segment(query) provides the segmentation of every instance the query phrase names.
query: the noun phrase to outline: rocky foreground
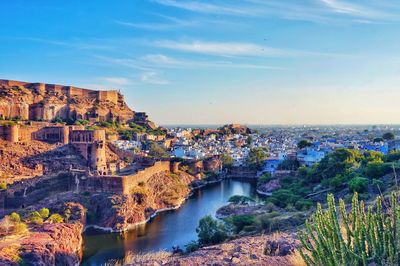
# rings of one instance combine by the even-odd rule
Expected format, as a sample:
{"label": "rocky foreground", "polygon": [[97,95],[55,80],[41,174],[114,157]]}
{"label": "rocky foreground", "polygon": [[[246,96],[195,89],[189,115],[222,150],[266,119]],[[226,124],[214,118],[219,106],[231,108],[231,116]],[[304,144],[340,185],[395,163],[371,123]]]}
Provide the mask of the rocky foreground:
{"label": "rocky foreground", "polygon": [[57,265],[78,265],[81,259],[82,235],[85,220],[84,209],[82,205],[74,203],[67,203],[62,207],[71,211],[70,220],[59,223],[53,223],[45,222],[41,225],[29,224],[28,231],[19,234],[6,236],[0,240],[0,265],[34,265],[38,266]]}
{"label": "rocky foreground", "polygon": [[251,265],[276,266],[303,265],[301,257],[294,251],[299,244],[294,234],[280,233],[261,236],[250,236],[237,239],[221,244],[202,248],[189,254],[181,256],[163,253],[143,256],[129,256],[120,264],[132,266],[137,265],[152,266],[156,265],[171,266],[184,266],[211,265],[215,266],[222,265],[239,265],[247,266]]}

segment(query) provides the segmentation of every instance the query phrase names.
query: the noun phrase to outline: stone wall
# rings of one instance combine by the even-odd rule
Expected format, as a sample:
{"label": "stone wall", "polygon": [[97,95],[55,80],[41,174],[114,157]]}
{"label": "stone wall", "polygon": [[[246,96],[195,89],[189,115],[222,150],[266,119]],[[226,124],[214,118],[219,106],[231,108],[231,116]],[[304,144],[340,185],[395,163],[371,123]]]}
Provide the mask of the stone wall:
{"label": "stone wall", "polygon": [[46,177],[39,177],[33,178],[27,181],[22,181],[16,182],[8,187],[6,191],[0,194],[0,203],[2,202],[5,209],[26,207],[27,206],[34,204],[40,200],[45,198],[55,193],[66,191],[70,190],[70,184],[72,179],[72,175],[68,173],[59,173],[58,175]]}
{"label": "stone wall", "polygon": [[[129,194],[131,190],[141,182],[146,182],[154,175],[164,172],[169,172],[171,169],[171,165],[169,161],[158,161],[154,163],[154,165],[146,168],[135,173],[131,175],[121,176],[112,175],[98,176],[77,176],[79,183],[80,190],[92,192],[117,193]],[[76,190],[76,183],[74,186]]]}

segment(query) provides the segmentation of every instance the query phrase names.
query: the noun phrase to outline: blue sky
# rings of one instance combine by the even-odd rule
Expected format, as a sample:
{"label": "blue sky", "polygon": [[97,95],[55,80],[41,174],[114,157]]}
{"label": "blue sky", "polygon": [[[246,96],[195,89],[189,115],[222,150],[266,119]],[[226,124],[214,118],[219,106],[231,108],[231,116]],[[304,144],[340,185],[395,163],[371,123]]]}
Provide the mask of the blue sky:
{"label": "blue sky", "polygon": [[95,89],[121,89],[129,105],[136,111],[147,111],[152,119],[160,124],[220,124],[233,122],[259,124],[400,123],[400,2],[396,0],[365,0],[361,1],[339,0],[234,0],[196,1],[189,0],[49,1],[16,1],[3,2],[0,20],[0,78],[73,85]]}

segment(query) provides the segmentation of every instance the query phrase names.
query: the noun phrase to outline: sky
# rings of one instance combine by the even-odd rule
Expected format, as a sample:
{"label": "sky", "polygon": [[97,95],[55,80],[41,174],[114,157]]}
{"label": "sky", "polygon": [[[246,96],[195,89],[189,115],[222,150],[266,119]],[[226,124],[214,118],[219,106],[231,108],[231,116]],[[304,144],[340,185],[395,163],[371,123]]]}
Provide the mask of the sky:
{"label": "sky", "polygon": [[400,1],[396,0],[209,0],[120,0],[116,1],[94,0],[77,1],[12,0],[3,2],[0,20],[0,78],[68,85],[94,89],[118,89],[123,93],[129,106],[136,111],[146,111],[156,124],[219,124],[234,123],[257,124],[400,124]]}

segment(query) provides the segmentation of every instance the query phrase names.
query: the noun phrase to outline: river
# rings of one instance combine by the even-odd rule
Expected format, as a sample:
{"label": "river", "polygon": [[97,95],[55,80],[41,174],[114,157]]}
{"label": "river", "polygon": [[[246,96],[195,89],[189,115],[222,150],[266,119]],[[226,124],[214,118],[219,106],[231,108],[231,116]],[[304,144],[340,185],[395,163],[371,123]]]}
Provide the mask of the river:
{"label": "river", "polygon": [[116,233],[108,233],[92,230],[88,230],[84,236],[84,252],[82,265],[89,266],[96,266],[103,265],[110,260],[115,259],[122,259],[127,252],[140,253],[163,250],[170,250],[175,244],[182,248],[189,242],[197,239],[196,228],[200,219],[207,215],[211,215],[215,216],[217,209],[226,204],[228,199],[233,195],[243,195],[251,197],[257,200],[256,188],[254,183],[238,180],[225,180],[219,183],[211,184],[194,192],[193,194],[179,209],[160,213],[148,223],[140,226],[138,228],[122,234]]}

